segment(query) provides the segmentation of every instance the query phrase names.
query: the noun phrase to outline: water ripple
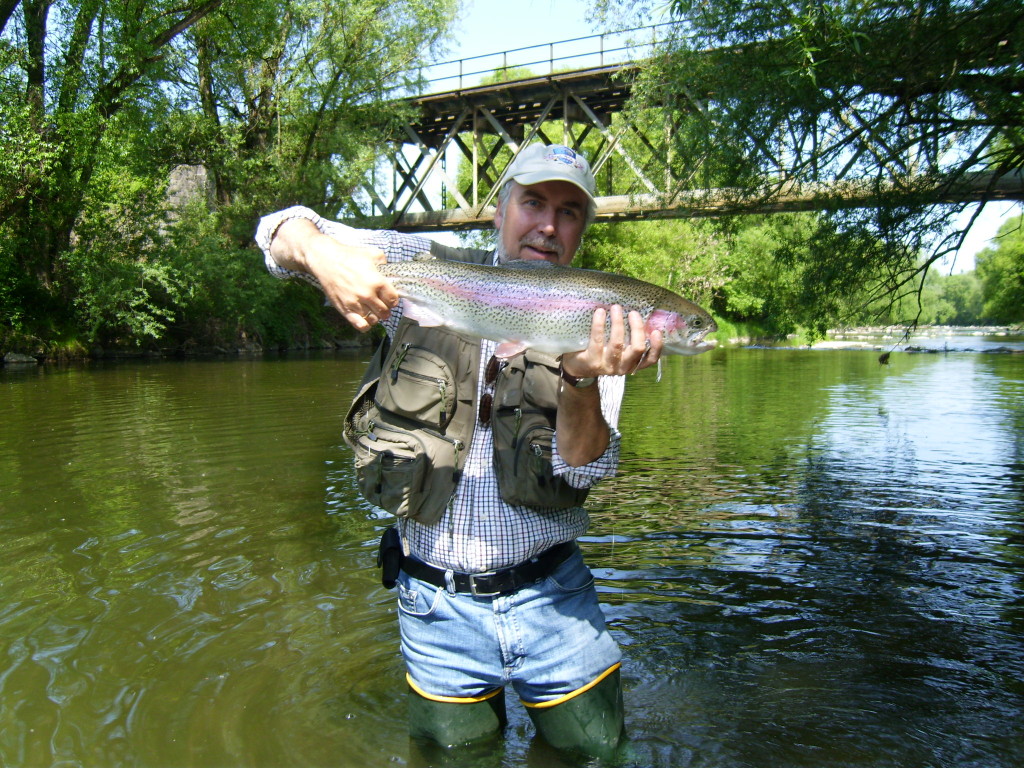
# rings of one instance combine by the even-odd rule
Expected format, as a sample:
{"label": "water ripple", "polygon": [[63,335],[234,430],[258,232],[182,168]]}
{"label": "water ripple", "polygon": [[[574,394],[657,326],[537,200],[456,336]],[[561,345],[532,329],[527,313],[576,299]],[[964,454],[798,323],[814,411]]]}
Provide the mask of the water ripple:
{"label": "water ripple", "polygon": [[[883,368],[871,354],[732,350],[666,363],[664,382],[633,376],[623,411],[623,459],[619,475],[591,493],[593,525],[583,543],[613,632],[624,648],[627,722],[637,764],[655,766],[948,765],[1008,768],[1024,762],[1024,583],[1024,461],[1022,457],[1024,368],[1016,356],[896,356]],[[409,764],[393,596],[380,588],[373,565],[375,540],[385,522],[356,496],[347,450],[339,446],[340,417],[365,361],[339,360],[109,366],[0,379],[5,430],[0,439],[0,756],[3,765],[288,766]],[[514,705],[506,742],[487,764],[524,765],[539,761],[527,717]]]}

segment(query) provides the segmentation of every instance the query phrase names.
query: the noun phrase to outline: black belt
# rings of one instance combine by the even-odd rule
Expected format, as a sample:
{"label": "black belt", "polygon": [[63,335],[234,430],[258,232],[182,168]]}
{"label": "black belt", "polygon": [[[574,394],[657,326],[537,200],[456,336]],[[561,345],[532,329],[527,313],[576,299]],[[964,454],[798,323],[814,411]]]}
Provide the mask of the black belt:
{"label": "black belt", "polygon": [[[524,586],[534,583],[546,577],[578,550],[574,540],[553,546],[534,557],[518,565],[492,572],[472,574],[462,573],[452,573],[455,592],[470,593],[477,596],[494,596],[513,592]],[[437,568],[410,557],[403,557],[401,567],[408,575],[442,588],[447,588],[446,570]]]}

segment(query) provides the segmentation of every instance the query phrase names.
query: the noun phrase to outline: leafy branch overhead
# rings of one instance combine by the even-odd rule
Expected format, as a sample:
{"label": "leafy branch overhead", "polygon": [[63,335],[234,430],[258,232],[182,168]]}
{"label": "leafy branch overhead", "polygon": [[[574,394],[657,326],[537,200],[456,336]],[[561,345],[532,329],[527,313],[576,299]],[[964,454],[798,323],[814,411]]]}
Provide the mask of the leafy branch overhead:
{"label": "leafy branch overhead", "polygon": [[[951,232],[950,220],[967,207],[963,190],[973,187],[980,202],[1020,197],[1024,159],[1024,68],[1024,15],[1017,0],[986,0],[982,2],[917,1],[828,3],[675,0],[669,6],[678,22],[677,33],[655,64],[643,72],[637,85],[635,109],[665,108],[672,126],[674,174],[694,187],[736,189],[736,206],[762,207],[795,186],[822,190],[817,205],[838,233],[846,233],[850,268],[842,269],[832,248],[809,253],[823,282],[816,288],[823,293],[849,293],[855,263],[861,263],[859,287],[875,299],[899,300],[920,292],[928,267],[959,250],[969,226]],[[841,193],[846,183],[873,188],[873,204],[854,210],[844,205]],[[643,4],[633,10],[642,17],[652,9]],[[605,2],[606,11],[619,11],[619,3]]]}

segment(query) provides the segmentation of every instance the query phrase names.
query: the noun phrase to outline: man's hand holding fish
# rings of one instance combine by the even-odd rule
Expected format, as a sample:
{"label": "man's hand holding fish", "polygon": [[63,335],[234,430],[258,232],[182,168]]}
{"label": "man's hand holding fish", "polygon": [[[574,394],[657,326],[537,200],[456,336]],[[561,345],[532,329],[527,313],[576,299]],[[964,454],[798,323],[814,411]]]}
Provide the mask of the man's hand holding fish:
{"label": "man's hand holding fish", "polygon": [[271,256],[280,266],[297,273],[313,277],[327,299],[357,331],[363,332],[387,317],[400,299],[392,284],[376,267],[386,262],[386,254],[378,248],[347,244],[319,230],[309,219],[297,217],[283,222],[277,230],[270,247]]}

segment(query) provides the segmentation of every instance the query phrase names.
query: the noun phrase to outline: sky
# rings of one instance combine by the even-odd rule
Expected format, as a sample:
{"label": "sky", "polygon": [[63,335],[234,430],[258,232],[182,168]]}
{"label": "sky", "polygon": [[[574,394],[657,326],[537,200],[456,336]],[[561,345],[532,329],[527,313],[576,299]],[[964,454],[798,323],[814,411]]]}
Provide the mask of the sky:
{"label": "sky", "polygon": [[590,24],[588,18],[592,16],[590,0],[517,0],[513,2],[500,2],[496,0],[462,0],[462,12],[457,23],[456,37],[448,59],[465,58],[521,47],[542,44],[590,35],[600,31]]}
{"label": "sky", "polygon": [[[495,0],[462,0],[462,11],[457,22],[455,36],[446,58],[450,60],[475,57],[528,46],[539,45],[596,34],[602,31],[593,20],[592,0],[517,0],[513,2],[499,2]],[[954,262],[944,264],[945,271],[961,272],[973,269],[975,253],[988,246],[1006,217],[1020,214],[1022,210],[1018,203],[993,203],[985,207]],[[482,59],[478,68],[493,65],[488,59]],[[971,206],[962,218],[968,217],[976,206]],[[470,61],[464,71],[472,71]],[[544,55],[539,48],[538,55]]]}

